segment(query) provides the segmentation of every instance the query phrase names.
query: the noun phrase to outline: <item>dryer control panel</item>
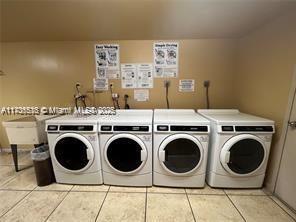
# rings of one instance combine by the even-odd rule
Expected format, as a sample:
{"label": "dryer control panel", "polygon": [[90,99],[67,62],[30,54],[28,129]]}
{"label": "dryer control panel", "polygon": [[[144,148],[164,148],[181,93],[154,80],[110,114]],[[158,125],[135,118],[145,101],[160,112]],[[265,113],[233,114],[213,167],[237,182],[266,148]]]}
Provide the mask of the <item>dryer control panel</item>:
{"label": "dryer control panel", "polygon": [[197,132],[195,133],[202,132],[209,132],[209,128],[208,126],[200,125],[158,125],[155,127],[155,131],[160,132],[190,132],[192,133]]}
{"label": "dryer control panel", "polygon": [[46,131],[49,133],[64,132],[96,132],[97,130],[97,129],[96,125],[47,125]]}
{"label": "dryer control panel", "polygon": [[122,125],[101,125],[100,127],[100,131],[105,133],[112,132],[151,132],[151,126],[147,125],[138,125],[134,126]]}
{"label": "dryer control panel", "polygon": [[250,133],[254,132],[255,133],[274,133],[274,126],[261,126],[257,125],[251,126],[241,126],[223,125],[218,125],[218,132],[223,133],[244,133],[242,132]]}

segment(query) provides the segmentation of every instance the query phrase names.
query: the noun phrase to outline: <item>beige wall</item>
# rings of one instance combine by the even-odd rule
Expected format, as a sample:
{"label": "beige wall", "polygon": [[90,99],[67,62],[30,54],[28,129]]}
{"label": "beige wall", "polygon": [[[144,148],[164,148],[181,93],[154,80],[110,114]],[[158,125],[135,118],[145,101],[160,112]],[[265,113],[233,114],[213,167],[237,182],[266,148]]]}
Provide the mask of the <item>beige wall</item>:
{"label": "beige wall", "polygon": [[272,119],[276,121],[276,133],[274,139],[269,163],[268,176],[266,179],[266,184],[268,188],[272,188],[276,175],[281,149],[278,145],[283,120],[286,110],[292,77],[296,63],[296,14],[294,13],[279,18],[271,23],[264,26],[243,38],[238,41],[238,46],[237,69],[235,77],[237,105],[242,111]]}
{"label": "beige wall", "polygon": [[[3,63],[3,69],[7,75],[3,78],[3,85],[1,88],[4,92],[3,105],[17,106],[21,105],[28,106],[73,106],[73,96],[75,92],[75,83],[80,82],[86,91],[92,88],[92,80],[95,74],[94,47],[95,42],[24,42],[20,43],[2,43],[3,47],[2,53]],[[210,91],[211,103],[213,108],[230,108],[234,106],[233,91],[233,71],[236,45],[234,40],[180,40],[179,78],[192,78],[196,80],[197,90],[193,93],[178,93],[178,79],[171,79],[172,83],[169,92],[170,102],[172,108],[204,108],[204,96],[203,81],[208,79],[211,80],[211,87]],[[120,49],[121,63],[128,63],[153,62],[153,57],[152,53],[153,41],[111,41],[120,44]],[[155,79],[154,84],[154,88],[150,90],[150,98],[149,102],[137,102],[133,100],[133,90],[122,90],[120,80],[111,80],[115,85],[115,91],[120,93],[121,97],[120,103],[123,107],[123,102],[122,97],[126,92],[130,97],[129,105],[133,108],[166,108],[163,84],[163,79]],[[97,94],[97,100],[96,102],[98,106],[111,106],[112,103],[109,92]],[[1,144],[5,147],[9,146],[5,134],[1,128],[0,137]]]}

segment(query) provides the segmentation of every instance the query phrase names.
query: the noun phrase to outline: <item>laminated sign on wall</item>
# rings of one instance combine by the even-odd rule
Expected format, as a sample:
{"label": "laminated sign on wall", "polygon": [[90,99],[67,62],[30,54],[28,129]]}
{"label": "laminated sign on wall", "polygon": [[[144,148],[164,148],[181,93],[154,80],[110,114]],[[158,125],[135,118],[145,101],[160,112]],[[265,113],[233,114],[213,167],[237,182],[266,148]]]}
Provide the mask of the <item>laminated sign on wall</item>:
{"label": "laminated sign on wall", "polygon": [[108,79],[119,79],[120,77],[120,71],[119,50],[119,45],[117,44],[96,44],[95,47],[96,70],[96,78],[99,79],[103,79],[107,78]]}
{"label": "laminated sign on wall", "polygon": [[122,88],[153,88],[153,65],[151,64],[121,64],[122,85]]}
{"label": "laminated sign on wall", "polygon": [[149,99],[149,90],[145,89],[141,89],[137,90],[134,90],[134,99],[139,102],[147,102]]}
{"label": "laminated sign on wall", "polygon": [[195,80],[191,79],[182,79],[184,80],[179,80],[179,92],[194,92],[195,84]]}
{"label": "laminated sign on wall", "polygon": [[153,88],[153,65],[151,64],[138,64],[137,67],[137,71],[138,83],[137,88]]}
{"label": "laminated sign on wall", "polygon": [[94,86],[94,90],[96,90],[103,91],[108,90],[108,79],[104,78],[106,79],[94,79],[93,82]]}
{"label": "laminated sign on wall", "polygon": [[137,69],[136,64],[123,64],[121,65],[122,81],[122,88],[136,88],[137,84]]}
{"label": "laminated sign on wall", "polygon": [[177,42],[156,42],[158,43],[154,43],[154,49],[153,47],[154,53],[154,69],[155,77],[159,78],[172,77],[178,77],[178,65],[179,43]]}

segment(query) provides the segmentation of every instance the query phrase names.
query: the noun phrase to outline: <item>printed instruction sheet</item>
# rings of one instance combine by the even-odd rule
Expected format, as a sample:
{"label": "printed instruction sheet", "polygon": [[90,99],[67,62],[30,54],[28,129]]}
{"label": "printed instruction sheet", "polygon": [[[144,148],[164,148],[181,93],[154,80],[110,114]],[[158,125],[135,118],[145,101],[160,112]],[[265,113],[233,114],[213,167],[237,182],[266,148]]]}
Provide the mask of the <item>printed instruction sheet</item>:
{"label": "printed instruction sheet", "polygon": [[149,90],[147,89],[137,89],[135,90],[134,91],[134,100],[138,101],[139,102],[144,102],[149,100]]}
{"label": "printed instruction sheet", "polygon": [[96,70],[96,78],[99,79],[106,79],[104,78],[111,79],[119,79],[120,77],[120,62],[119,57],[120,59],[119,50],[119,45],[117,44],[96,44],[95,46],[95,50]]}
{"label": "printed instruction sheet", "polygon": [[122,88],[136,88],[137,86],[137,68],[136,64],[121,64],[122,83]]}
{"label": "printed instruction sheet", "polygon": [[179,47],[179,43],[177,42],[158,42],[154,43],[153,51],[154,57],[154,73],[156,78],[168,78],[172,77],[174,78],[178,77],[178,73]]}
{"label": "printed instruction sheet", "polygon": [[103,91],[109,90],[108,89],[108,79],[104,78],[106,79],[94,79],[93,82],[94,86],[94,90]]}
{"label": "printed instruction sheet", "polygon": [[138,64],[133,63],[129,64],[121,64],[122,86],[122,88],[153,88],[153,65],[148,63]]}
{"label": "printed instruction sheet", "polygon": [[151,64],[137,64],[137,71],[138,83],[137,88],[153,88],[153,65]]}
{"label": "printed instruction sheet", "polygon": [[179,80],[179,92],[194,92],[195,86],[195,80],[191,79],[181,79],[183,80]]}

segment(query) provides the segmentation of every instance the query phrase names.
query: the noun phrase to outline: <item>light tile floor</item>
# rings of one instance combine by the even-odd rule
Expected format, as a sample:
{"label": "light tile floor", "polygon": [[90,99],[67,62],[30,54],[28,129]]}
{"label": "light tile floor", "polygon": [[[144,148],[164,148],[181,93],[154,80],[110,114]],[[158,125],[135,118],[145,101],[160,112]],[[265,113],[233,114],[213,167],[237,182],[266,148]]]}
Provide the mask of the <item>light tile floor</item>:
{"label": "light tile floor", "polygon": [[33,222],[49,221],[54,222],[59,221],[68,222],[83,221],[134,222],[138,222],[142,221],[153,222],[210,221],[215,221],[219,222],[228,221],[248,221],[252,222],[277,221],[296,221],[296,214],[289,209],[280,201],[275,197],[265,193],[262,189],[258,189],[244,190],[244,189],[213,189],[207,186],[202,189],[163,188],[161,187],[141,188],[110,186],[106,185],[96,186],[86,186],[54,184],[44,187],[40,187],[36,186],[34,171],[29,153],[22,153],[20,156],[20,167],[22,171],[15,173],[12,161],[11,154],[0,153],[0,222],[10,221]]}

